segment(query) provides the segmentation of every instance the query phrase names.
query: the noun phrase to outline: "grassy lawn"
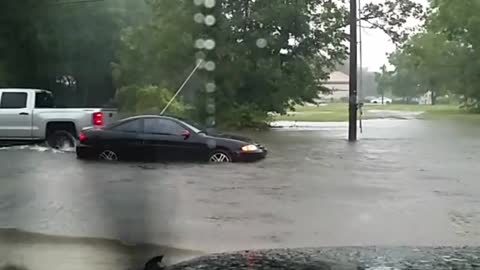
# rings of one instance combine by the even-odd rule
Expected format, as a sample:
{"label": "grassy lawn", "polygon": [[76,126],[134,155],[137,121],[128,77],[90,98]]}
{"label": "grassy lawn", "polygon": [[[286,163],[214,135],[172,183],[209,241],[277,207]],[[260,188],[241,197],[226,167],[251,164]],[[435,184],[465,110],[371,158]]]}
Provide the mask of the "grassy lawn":
{"label": "grassy lawn", "polygon": [[[429,105],[406,105],[402,104],[378,105],[369,104],[364,106],[364,119],[370,119],[376,117],[369,115],[369,111],[390,111],[413,112],[425,112],[418,118],[427,119],[476,119],[480,120],[480,114],[475,114],[459,109],[457,105],[437,105],[433,106]],[[286,115],[278,116],[273,118],[278,121],[282,120],[287,121],[302,121],[323,122],[348,121],[348,104],[337,103],[333,103],[322,106],[304,107],[298,106],[295,112],[290,112]]]}

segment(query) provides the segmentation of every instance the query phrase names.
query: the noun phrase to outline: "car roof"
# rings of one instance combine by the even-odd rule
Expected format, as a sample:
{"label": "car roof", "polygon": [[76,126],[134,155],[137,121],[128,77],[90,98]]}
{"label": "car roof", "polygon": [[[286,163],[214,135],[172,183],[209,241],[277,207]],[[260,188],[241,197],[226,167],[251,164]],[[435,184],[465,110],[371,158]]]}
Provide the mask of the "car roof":
{"label": "car roof", "polygon": [[180,121],[182,120],[173,117],[160,115],[137,115],[139,116],[134,116],[125,118],[117,121],[113,123],[108,126],[109,128],[118,126],[119,125],[123,123],[139,119],[145,119],[152,118],[163,119],[167,119],[175,121]]}
{"label": "car roof", "polygon": [[121,121],[127,121],[139,119],[153,118],[164,119],[175,120],[179,121],[180,119],[174,117],[161,115],[141,115],[137,116],[134,116],[130,117],[120,120]]}

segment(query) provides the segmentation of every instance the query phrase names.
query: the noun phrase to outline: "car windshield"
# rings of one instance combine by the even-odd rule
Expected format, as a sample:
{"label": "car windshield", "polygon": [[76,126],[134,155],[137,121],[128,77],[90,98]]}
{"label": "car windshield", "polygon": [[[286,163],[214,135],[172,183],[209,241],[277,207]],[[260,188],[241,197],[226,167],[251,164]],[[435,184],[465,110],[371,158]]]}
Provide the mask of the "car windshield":
{"label": "car windshield", "polygon": [[169,269],[276,269],[315,269],[325,257],[341,264],[331,269],[479,269],[480,215],[480,188],[478,163],[480,159],[480,0],[15,0],[0,0],[0,269],[159,269],[158,261],[166,265],[187,262]]}

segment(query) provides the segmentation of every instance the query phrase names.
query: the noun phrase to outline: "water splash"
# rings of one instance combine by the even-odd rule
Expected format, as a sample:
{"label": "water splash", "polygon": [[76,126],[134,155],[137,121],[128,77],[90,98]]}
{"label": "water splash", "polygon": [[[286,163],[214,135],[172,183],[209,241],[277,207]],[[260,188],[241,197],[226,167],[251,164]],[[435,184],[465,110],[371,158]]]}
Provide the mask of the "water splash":
{"label": "water splash", "polygon": [[0,147],[0,151],[25,151],[40,152],[61,153],[70,153],[75,152],[75,147],[73,147],[68,144],[64,144],[60,149],[54,149],[46,145],[20,145],[8,146]]}

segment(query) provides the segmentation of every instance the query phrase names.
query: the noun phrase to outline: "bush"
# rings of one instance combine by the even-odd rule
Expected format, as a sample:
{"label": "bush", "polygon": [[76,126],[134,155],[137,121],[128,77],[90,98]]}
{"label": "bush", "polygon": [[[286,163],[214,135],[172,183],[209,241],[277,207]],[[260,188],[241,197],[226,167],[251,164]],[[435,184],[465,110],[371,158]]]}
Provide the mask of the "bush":
{"label": "bush", "polygon": [[268,127],[268,124],[271,119],[266,112],[259,110],[255,105],[251,104],[252,105],[247,105],[235,106],[227,111],[223,111],[219,116],[218,123],[222,126],[230,128],[263,128]]}
{"label": "bush", "polygon": [[[147,86],[130,86],[121,88],[117,92],[116,99],[120,112],[124,114],[159,114],[173,97],[173,92],[167,89],[152,85]],[[178,96],[177,99],[172,102],[166,113],[172,115],[183,116],[188,109]]]}
{"label": "bush", "polygon": [[447,97],[437,97],[436,100],[436,105],[448,105],[454,103],[451,98]]}

